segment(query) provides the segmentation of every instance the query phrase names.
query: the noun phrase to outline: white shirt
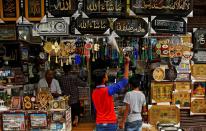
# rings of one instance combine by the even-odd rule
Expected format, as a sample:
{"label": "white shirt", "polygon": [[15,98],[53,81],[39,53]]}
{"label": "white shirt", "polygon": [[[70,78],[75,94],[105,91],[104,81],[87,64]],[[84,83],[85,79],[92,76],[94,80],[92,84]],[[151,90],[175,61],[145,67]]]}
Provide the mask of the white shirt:
{"label": "white shirt", "polygon": [[135,90],[128,92],[126,94],[123,102],[129,104],[130,108],[130,111],[128,116],[127,119],[128,122],[132,122],[138,120],[142,120],[141,114],[142,108],[142,107],[146,105],[146,101],[145,96],[141,91],[133,91]]}
{"label": "white shirt", "polygon": [[[59,83],[56,79],[52,79],[50,91],[52,92],[50,93],[56,93],[61,94],[62,93]],[[48,85],[48,84],[45,78],[42,78],[39,82],[38,84],[38,88],[49,88]]]}

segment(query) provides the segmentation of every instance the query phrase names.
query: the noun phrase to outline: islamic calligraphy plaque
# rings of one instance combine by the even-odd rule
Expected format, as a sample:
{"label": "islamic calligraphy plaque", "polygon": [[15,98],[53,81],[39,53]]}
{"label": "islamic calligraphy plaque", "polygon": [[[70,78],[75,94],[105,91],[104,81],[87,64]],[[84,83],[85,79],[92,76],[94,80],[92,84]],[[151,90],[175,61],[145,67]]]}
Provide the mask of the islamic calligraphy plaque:
{"label": "islamic calligraphy plaque", "polygon": [[[196,51],[194,54],[193,60],[195,64],[201,64],[199,63],[206,64],[206,51],[205,50],[203,51]],[[196,44],[195,43],[195,45],[196,45]]]}
{"label": "islamic calligraphy plaque", "polygon": [[80,34],[103,34],[108,30],[110,29],[109,23],[108,19],[100,18],[80,18],[71,22],[71,33],[73,34],[77,34],[78,31],[79,33]]}
{"label": "islamic calligraphy plaque", "polygon": [[192,98],[191,101],[190,115],[206,115],[206,102],[205,98]]}
{"label": "islamic calligraphy plaque", "polygon": [[0,0],[1,7],[2,5],[1,12],[2,20],[5,21],[16,21],[19,17],[20,13],[19,15],[20,11],[19,13],[19,5],[20,1],[18,0]]}
{"label": "islamic calligraphy plaque", "polygon": [[56,35],[56,36],[59,35],[68,35],[69,33],[69,27],[68,25],[63,18],[47,18],[47,23],[41,23],[37,24],[33,27],[35,31],[36,30],[39,35],[49,36]]}
{"label": "islamic calligraphy plaque", "polygon": [[175,104],[180,105],[180,108],[183,109],[189,109],[190,107],[190,99],[191,97],[190,90],[186,91],[177,91],[173,92],[172,103]]}
{"label": "islamic calligraphy plaque", "polygon": [[180,120],[180,109],[175,105],[149,105],[148,110],[149,110],[148,112],[149,120],[149,124],[154,125],[158,124],[157,123],[157,122],[162,123],[172,123],[179,124]]}
{"label": "islamic calligraphy plaque", "polygon": [[192,6],[193,1],[191,0],[130,0],[130,9],[135,13],[139,15],[173,15],[177,14],[179,16],[186,16],[192,11],[193,5]]}
{"label": "islamic calligraphy plaque", "polygon": [[137,36],[142,36],[146,35],[148,30],[148,26],[147,22],[143,19],[142,18],[138,18],[136,19],[118,19],[114,22],[114,26],[113,28],[118,35],[125,35],[129,36],[127,35],[131,36],[135,35],[135,36],[139,35]]}
{"label": "islamic calligraphy plaque", "polygon": [[25,15],[28,20],[33,21],[39,21],[41,20],[45,13],[44,8],[44,0],[25,0]]}
{"label": "islamic calligraphy plaque", "polygon": [[182,18],[174,17],[168,18],[170,17],[157,17],[153,19],[152,22],[152,27],[156,33],[165,33],[180,34],[185,34],[186,32],[186,21]]}
{"label": "islamic calligraphy plaque", "polygon": [[193,65],[192,66],[192,72],[191,72],[193,77],[196,79],[201,79],[199,80],[204,79],[206,79],[206,64],[195,64]]}
{"label": "islamic calligraphy plaque", "polygon": [[16,40],[16,26],[13,24],[1,24],[0,27],[0,40]]}
{"label": "islamic calligraphy plaque", "polygon": [[126,0],[86,0],[85,2],[85,6],[86,14],[89,14],[87,15],[92,16],[99,15],[108,17],[109,16],[116,17],[120,16],[124,16],[126,11]]}
{"label": "islamic calligraphy plaque", "polygon": [[53,16],[60,17],[66,17],[70,16],[75,13],[75,11],[79,8],[77,7],[81,5],[78,5],[78,1],[80,0],[48,0],[49,11]]}
{"label": "islamic calligraphy plaque", "polygon": [[152,82],[151,87],[152,99],[152,103],[168,102],[171,102],[172,100],[172,99],[173,83],[169,83],[163,82],[165,83],[161,82],[161,83],[156,82]]}
{"label": "islamic calligraphy plaque", "polygon": [[195,44],[194,42],[195,46],[195,49],[198,50],[206,50],[206,29],[199,29],[194,32],[194,36]]}

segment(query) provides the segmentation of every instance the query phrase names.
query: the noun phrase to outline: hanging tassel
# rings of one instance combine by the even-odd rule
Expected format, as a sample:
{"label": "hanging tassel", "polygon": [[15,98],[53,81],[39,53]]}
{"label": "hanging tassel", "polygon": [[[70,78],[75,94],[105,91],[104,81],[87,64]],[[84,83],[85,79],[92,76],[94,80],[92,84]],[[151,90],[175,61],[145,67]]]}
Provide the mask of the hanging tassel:
{"label": "hanging tassel", "polygon": [[56,61],[54,62],[58,63],[58,59],[56,54]]}
{"label": "hanging tassel", "polygon": [[63,60],[61,58],[61,67],[63,67]]}
{"label": "hanging tassel", "polygon": [[66,65],[69,65],[69,60],[67,56]]}
{"label": "hanging tassel", "polygon": [[69,64],[72,65],[72,59],[70,54],[69,59]]}
{"label": "hanging tassel", "polygon": [[49,53],[48,59],[49,63],[51,60],[50,55]]}

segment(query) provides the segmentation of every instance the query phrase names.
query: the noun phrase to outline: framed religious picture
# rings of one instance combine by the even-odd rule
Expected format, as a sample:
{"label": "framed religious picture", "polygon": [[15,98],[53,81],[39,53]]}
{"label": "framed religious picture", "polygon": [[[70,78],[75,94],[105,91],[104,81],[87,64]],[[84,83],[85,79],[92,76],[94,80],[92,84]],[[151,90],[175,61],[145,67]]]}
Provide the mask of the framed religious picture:
{"label": "framed religious picture", "polygon": [[18,39],[21,40],[27,41],[31,41],[31,37],[32,29],[33,26],[28,24],[29,25],[24,25],[26,24],[22,25],[18,25],[17,27],[18,33]]}
{"label": "framed religious picture", "polygon": [[206,102],[205,98],[192,98],[191,100],[191,104],[190,115],[206,115]]}
{"label": "framed religious picture", "polygon": [[30,121],[30,125],[31,129],[43,129],[47,128],[48,124],[47,117],[48,117],[46,113],[30,113],[29,115]]}
{"label": "framed religious picture", "polygon": [[11,109],[21,109],[21,104],[22,100],[20,96],[13,96],[11,102]]}
{"label": "framed religious picture", "polygon": [[152,82],[151,86],[152,102],[153,103],[169,102],[173,101],[172,100],[172,99],[173,83],[167,82]]}
{"label": "framed religious picture", "polygon": [[0,40],[16,40],[16,25],[14,24],[0,24]]}
{"label": "framed religious picture", "polygon": [[172,99],[172,103],[178,105],[180,105],[180,109],[190,109],[190,104],[191,94],[191,90],[183,91],[177,91],[177,90],[173,92]]}
{"label": "framed religious picture", "polygon": [[175,90],[178,91],[186,91],[191,90],[191,83],[189,82],[184,82],[180,81],[182,82],[176,82],[174,83],[175,87]]}
{"label": "framed religious picture", "polygon": [[205,95],[206,81],[193,81],[192,86],[192,97],[204,97]]}
{"label": "framed religious picture", "polygon": [[45,5],[45,0],[24,0],[25,2],[24,1],[25,7],[25,17],[30,21],[42,21],[40,20],[44,17],[45,13],[45,7],[44,9]]}
{"label": "framed religious picture", "polygon": [[149,124],[153,125],[157,126],[155,125],[159,122],[160,123],[173,123],[177,125],[180,124],[180,108],[176,105],[149,105],[148,108]]}
{"label": "framed religious picture", "polygon": [[194,64],[193,66],[192,64],[191,76],[192,74],[192,79],[200,80],[205,79],[206,79],[206,64]]}
{"label": "framed religious picture", "polygon": [[197,29],[194,33],[194,41],[195,47],[193,47],[197,50],[206,50],[206,29]]}
{"label": "framed religious picture", "polygon": [[1,19],[4,21],[15,21],[19,18],[20,14],[20,0],[0,0],[0,5],[4,5],[1,7]]}
{"label": "framed religious picture", "polygon": [[26,129],[26,125],[25,114],[24,112],[16,113],[6,112],[2,114],[2,126],[4,131],[25,131]]}

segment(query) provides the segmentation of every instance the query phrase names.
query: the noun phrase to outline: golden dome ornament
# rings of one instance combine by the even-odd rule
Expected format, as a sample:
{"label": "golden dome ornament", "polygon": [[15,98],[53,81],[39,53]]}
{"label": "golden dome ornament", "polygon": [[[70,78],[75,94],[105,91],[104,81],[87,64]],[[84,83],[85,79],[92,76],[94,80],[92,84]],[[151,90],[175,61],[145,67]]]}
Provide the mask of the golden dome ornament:
{"label": "golden dome ornament", "polygon": [[57,55],[60,50],[60,47],[57,41],[52,45],[52,48],[54,51],[56,55],[56,61],[54,62],[58,63]]}
{"label": "golden dome ornament", "polygon": [[52,47],[52,43],[50,42],[46,42],[43,48],[46,53],[48,53],[49,57],[48,55],[48,60],[50,63],[50,53],[52,52],[53,48]]}

